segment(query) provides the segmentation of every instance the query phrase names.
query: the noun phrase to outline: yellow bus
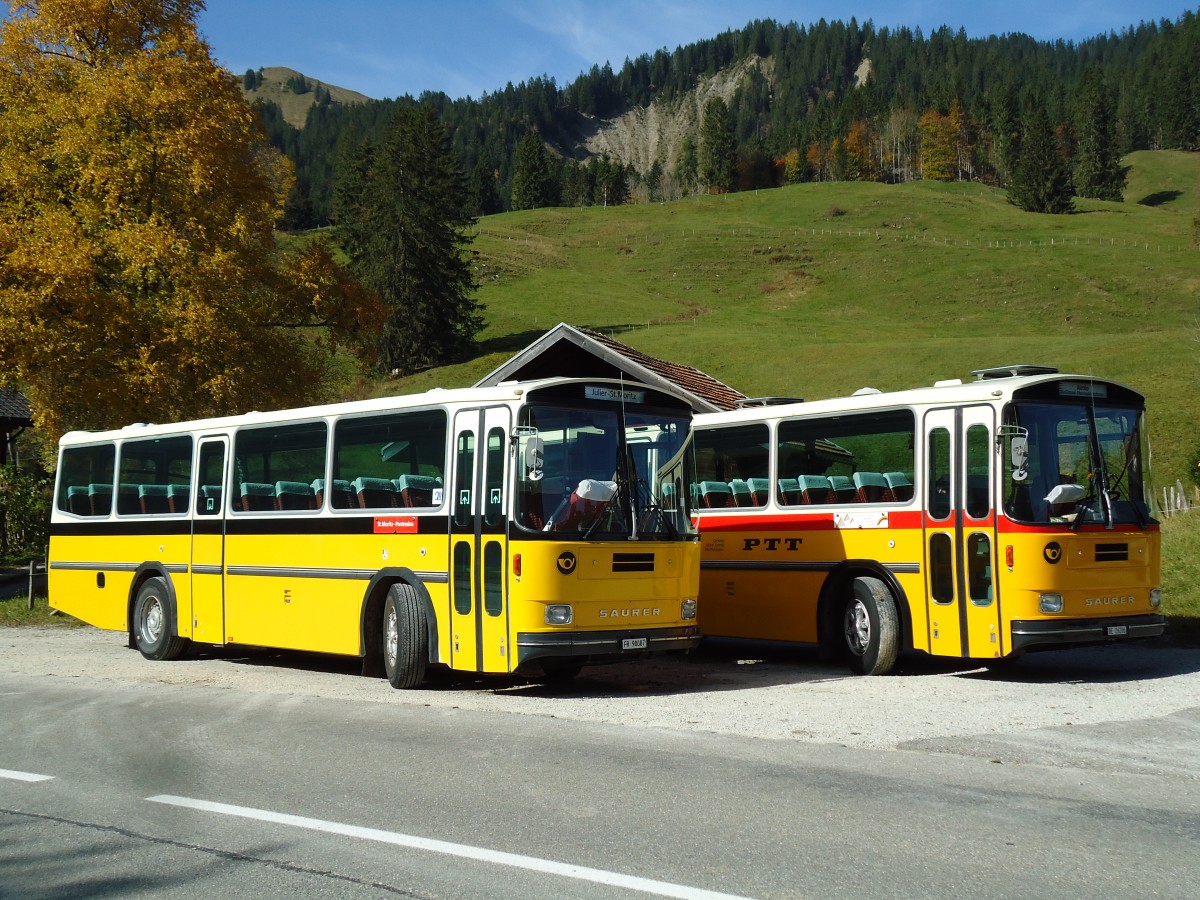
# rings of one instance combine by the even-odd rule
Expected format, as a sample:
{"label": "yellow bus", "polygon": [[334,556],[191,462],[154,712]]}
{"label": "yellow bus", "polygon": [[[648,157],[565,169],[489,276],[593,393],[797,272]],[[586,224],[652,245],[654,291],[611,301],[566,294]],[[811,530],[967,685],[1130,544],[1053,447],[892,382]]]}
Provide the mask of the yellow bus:
{"label": "yellow bus", "polygon": [[398,688],[420,685],[430,664],[463,671],[571,678],[582,665],[695,647],[699,549],[687,485],[695,478],[690,408],[683,398],[642,385],[601,379],[558,378],[163,425],[133,425],[110,432],[67,434],[60,443],[48,567],[51,606],[96,626],[128,633],[130,645],[152,660],[178,658],[190,644],[257,646],[362,657],[364,674],[385,675]]}
{"label": "yellow bus", "polygon": [[865,389],[850,397],[808,403],[778,398],[747,402],[738,410],[696,416],[697,479],[692,488],[701,534],[700,630],[706,635],[817,643],[824,658],[844,657],[859,674],[886,674],[902,650],[985,661],[1007,660],[1033,649],[1161,635],[1160,528],[1152,516],[1143,396],[1127,386],[1089,376],[1060,374],[1054,368],[1023,365],[977,370],[974,381],[945,380],[930,387],[891,393]]}

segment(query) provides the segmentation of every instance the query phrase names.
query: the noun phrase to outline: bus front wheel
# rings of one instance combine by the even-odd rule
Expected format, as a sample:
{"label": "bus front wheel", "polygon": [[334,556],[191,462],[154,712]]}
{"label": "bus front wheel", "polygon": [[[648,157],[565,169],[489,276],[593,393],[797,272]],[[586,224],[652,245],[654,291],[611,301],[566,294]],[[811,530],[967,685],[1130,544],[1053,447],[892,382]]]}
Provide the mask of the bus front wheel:
{"label": "bus front wheel", "polygon": [[173,660],[181,656],[188,642],[172,633],[167,586],[163,577],[148,578],[139,590],[134,604],[133,623],[134,637],[137,648],[145,658],[157,661]]}
{"label": "bus front wheel", "polygon": [[843,633],[851,667],[859,675],[883,675],[891,670],[897,657],[899,641],[898,616],[894,600],[885,584],[877,578],[863,576],[854,579],[843,610]]}
{"label": "bus front wheel", "polygon": [[397,690],[417,687],[424,680],[428,658],[428,634],[425,612],[414,589],[409,584],[397,583],[389,589],[385,603],[383,615],[383,653],[384,667],[389,681]]}

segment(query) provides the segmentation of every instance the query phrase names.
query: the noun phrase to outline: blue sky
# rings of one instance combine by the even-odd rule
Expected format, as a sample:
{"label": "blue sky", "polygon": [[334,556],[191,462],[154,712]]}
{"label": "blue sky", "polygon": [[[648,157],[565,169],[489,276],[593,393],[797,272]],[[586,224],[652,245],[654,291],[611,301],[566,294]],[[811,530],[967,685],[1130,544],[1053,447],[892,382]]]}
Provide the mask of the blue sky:
{"label": "blue sky", "polygon": [[199,23],[216,59],[236,74],[262,66],[289,66],[309,76],[377,98],[439,90],[455,98],[495,91],[537,75],[550,75],[562,86],[596,63],[619,69],[626,58],[688,44],[760,18],[809,24],[821,20],[872,20],[877,27],[918,26],[927,34],[944,24],[975,37],[1018,31],[1043,40],[1076,40],[1133,26],[1142,20],[1177,19],[1190,7],[1185,2],[1156,0],[1015,0],[965,3],[936,0],[874,0],[805,2],[718,0],[689,2],[618,0],[442,0],[438,3],[381,0],[209,0]]}

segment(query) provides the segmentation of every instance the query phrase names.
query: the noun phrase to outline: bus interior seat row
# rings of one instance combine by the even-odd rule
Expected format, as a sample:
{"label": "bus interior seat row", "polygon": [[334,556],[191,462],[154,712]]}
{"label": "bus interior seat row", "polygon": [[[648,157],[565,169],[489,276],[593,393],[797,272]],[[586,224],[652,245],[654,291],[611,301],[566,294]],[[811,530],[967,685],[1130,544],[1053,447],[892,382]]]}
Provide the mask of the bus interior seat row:
{"label": "bus interior seat row", "polygon": [[[351,479],[334,479],[329,489],[330,505],[336,509],[378,509],[435,507],[434,494],[442,488],[442,479],[436,476],[402,475],[394,479],[364,476]],[[311,484],[291,481],[279,481],[274,484],[247,482],[240,482],[240,507],[243,511],[294,510],[313,510],[322,508],[326,491],[326,479],[314,479]]]}
{"label": "bus interior seat row", "polygon": [[[403,475],[395,479],[370,478],[362,477],[352,480],[334,479],[330,493],[331,507],[339,509],[373,509],[434,507],[434,492],[443,486],[440,476]],[[323,508],[326,482],[323,478],[311,482],[279,481],[272,483],[239,481],[236,509],[247,512],[262,511],[315,510]],[[119,515],[141,515],[187,513],[190,507],[191,489],[188,484],[123,484],[118,485],[116,510]],[[67,509],[77,516],[108,516],[112,509],[113,487],[106,483],[67,486],[66,493]],[[220,509],[221,487],[214,484],[200,485],[201,513]]]}
{"label": "bus interior seat row", "polygon": [[[913,487],[911,478],[903,472],[874,473],[870,472],[856,472],[851,476],[800,475],[793,478],[783,478],[778,481],[777,501],[782,505],[828,505],[840,503],[903,503],[913,499]],[[703,481],[694,486],[694,499],[699,507],[707,509],[719,508],[761,507],[766,505],[770,489],[770,480],[763,478],[748,478],[729,481]]]}
{"label": "bus interior seat row", "polygon": [[[190,500],[190,487],[184,484],[139,484],[121,483],[117,490],[117,513],[124,515],[182,513],[188,512]],[[94,483],[86,485],[68,486],[66,494],[68,511],[78,515],[93,516],[107,516],[112,509],[113,487],[106,483]]]}

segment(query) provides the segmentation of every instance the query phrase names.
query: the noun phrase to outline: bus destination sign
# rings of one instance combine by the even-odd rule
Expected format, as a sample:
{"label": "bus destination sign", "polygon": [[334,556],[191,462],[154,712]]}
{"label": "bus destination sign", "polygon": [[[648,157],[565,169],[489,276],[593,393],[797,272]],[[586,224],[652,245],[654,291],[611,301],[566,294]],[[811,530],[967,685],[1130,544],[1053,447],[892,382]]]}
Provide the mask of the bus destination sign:
{"label": "bus destination sign", "polygon": [[599,400],[640,404],[645,401],[645,391],[629,390],[611,386],[591,385],[586,385],[584,389],[585,398],[591,400]]}

